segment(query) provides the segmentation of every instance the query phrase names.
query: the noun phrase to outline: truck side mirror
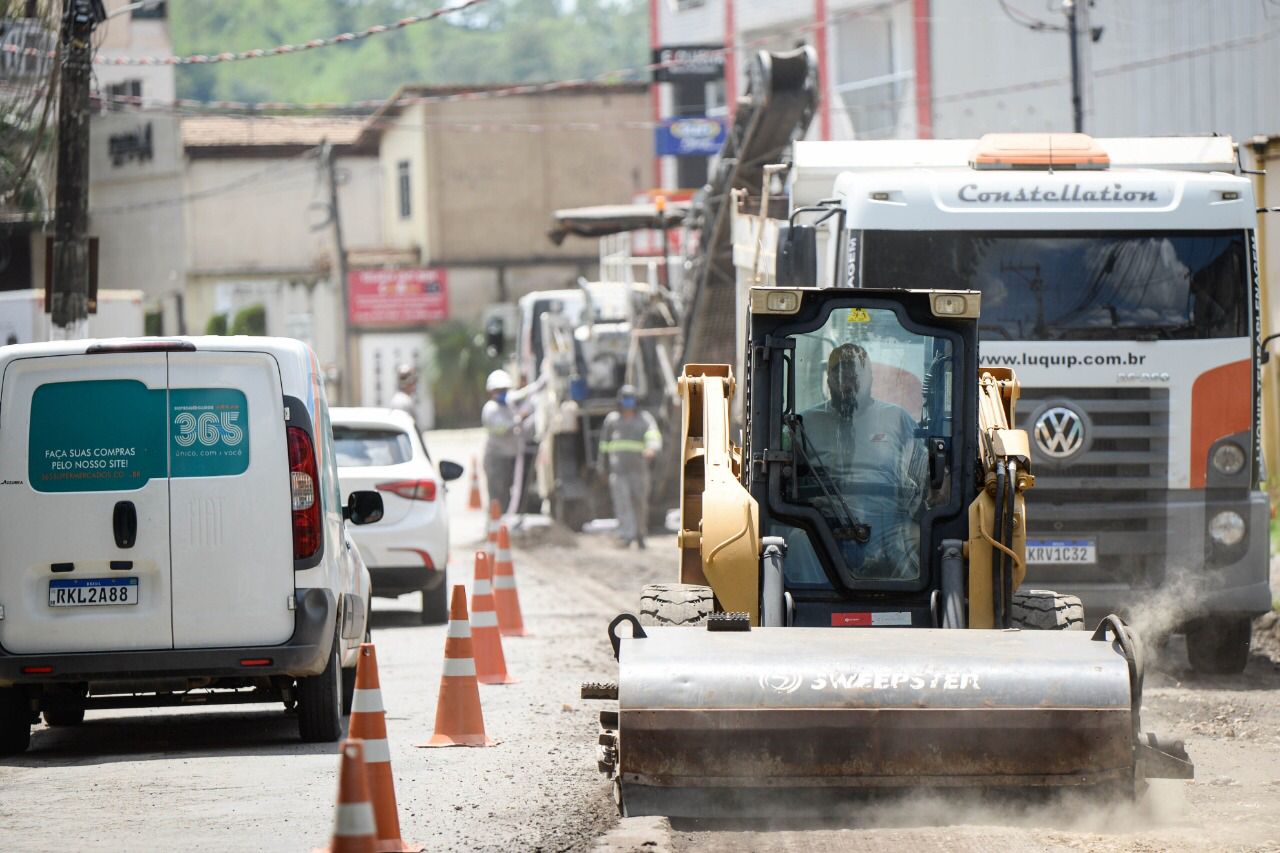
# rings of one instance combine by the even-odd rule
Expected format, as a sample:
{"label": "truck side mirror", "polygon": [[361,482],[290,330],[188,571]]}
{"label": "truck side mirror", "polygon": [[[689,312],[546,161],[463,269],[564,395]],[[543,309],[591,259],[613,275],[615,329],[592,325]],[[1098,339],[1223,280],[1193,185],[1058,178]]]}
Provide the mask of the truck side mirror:
{"label": "truck side mirror", "polygon": [[504,354],[506,343],[505,326],[501,317],[495,315],[489,317],[485,324],[484,331],[484,336],[486,348],[490,357],[497,357]]}
{"label": "truck side mirror", "polygon": [[343,518],[357,525],[362,525],[378,522],[383,518],[384,510],[382,497],[377,491],[353,491],[349,496],[347,505],[343,509]]}
{"label": "truck side mirror", "polygon": [[780,287],[815,287],[817,283],[817,234],[814,225],[780,225],[777,247],[775,269],[775,284]]}

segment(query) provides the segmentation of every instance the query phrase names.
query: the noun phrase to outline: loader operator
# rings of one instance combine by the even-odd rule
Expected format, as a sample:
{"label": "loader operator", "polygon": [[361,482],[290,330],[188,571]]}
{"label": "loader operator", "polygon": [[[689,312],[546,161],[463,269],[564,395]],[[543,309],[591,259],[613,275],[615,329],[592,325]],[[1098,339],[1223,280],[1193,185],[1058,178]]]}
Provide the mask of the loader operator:
{"label": "loader operator", "polygon": [[489,498],[497,501],[503,513],[508,512],[514,480],[517,457],[521,448],[517,416],[507,399],[512,383],[509,374],[504,370],[499,369],[491,372],[486,381],[486,390],[490,398],[482,408],[481,421],[486,433],[483,462]]}
{"label": "loader operator", "polygon": [[855,577],[871,579],[907,579],[919,576],[919,519],[928,486],[928,464],[925,444],[916,434],[917,423],[903,407],[872,398],[872,371],[866,348],[849,342],[836,347],[828,356],[826,380],[830,399],[802,413],[804,429],[839,496],[813,498],[811,504],[829,518],[833,501],[842,502],[855,519],[870,528],[866,541],[841,537],[839,544],[846,564]]}
{"label": "loader operator", "polygon": [[662,446],[661,432],[651,414],[637,409],[637,389],[630,385],[623,385],[618,392],[618,409],[608,415],[603,424],[600,435],[598,464],[602,469],[607,459],[610,490],[618,523],[619,544],[627,548],[634,541],[639,549],[645,549],[644,535],[649,513],[649,464]]}

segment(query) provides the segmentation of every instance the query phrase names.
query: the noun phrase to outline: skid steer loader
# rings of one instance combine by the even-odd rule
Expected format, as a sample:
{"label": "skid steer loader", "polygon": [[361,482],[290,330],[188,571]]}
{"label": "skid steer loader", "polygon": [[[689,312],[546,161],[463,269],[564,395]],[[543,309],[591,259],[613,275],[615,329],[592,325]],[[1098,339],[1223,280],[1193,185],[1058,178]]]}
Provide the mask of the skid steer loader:
{"label": "skid steer loader", "polygon": [[1020,588],[1025,566],[1025,492],[1033,483],[1026,433],[1010,428],[1019,389],[1011,369],[979,368],[976,329],[981,294],[969,292],[759,287],[750,289],[742,445],[731,442],[730,410],[736,382],[728,365],[686,365],[682,374],[683,436],[679,582],[645,588],[639,617],[622,613],[608,627],[619,670],[617,682],[584,684],[583,697],[618,701],[601,715],[599,768],[611,778],[622,814],[696,817],[822,809],[868,788],[1087,788],[1108,796],[1136,790],[1149,777],[1191,778],[1193,770],[1183,747],[1140,730],[1143,647],[1119,617],[1106,617],[1094,634],[1085,633],[1080,602],[1070,595]]}

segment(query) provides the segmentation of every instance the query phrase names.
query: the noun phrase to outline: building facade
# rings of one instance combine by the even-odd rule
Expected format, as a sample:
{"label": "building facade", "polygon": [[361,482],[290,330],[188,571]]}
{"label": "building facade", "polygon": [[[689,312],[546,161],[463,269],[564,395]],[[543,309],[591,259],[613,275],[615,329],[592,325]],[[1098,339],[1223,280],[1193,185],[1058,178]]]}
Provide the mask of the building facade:
{"label": "building facade", "polygon": [[[1071,64],[1065,15],[1040,0],[807,0],[790,4],[759,0],[652,0],[653,48],[684,46],[733,47],[724,54],[723,94],[710,93],[704,107],[712,114],[744,93],[750,58],[760,49],[782,50],[807,42],[817,50],[822,99],[809,139],[968,137],[992,131],[1059,131],[1072,129]],[[1221,132],[1241,139],[1280,128],[1280,103],[1268,83],[1280,74],[1280,10],[1252,0],[1138,0],[1128,3],[1078,3],[1092,35],[1083,52],[1084,130],[1102,136]],[[654,106],[658,119],[680,114],[672,85],[658,83]],[[663,184],[677,187],[674,158],[663,158]]]}

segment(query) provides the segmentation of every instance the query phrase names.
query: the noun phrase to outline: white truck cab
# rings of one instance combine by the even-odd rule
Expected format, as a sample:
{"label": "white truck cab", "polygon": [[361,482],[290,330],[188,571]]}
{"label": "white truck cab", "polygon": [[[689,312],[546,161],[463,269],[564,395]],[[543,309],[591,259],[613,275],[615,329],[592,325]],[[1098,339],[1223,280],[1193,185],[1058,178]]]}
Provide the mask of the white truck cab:
{"label": "white truck cab", "polygon": [[361,492],[342,505],[326,401],[315,355],[299,341],[248,336],[53,342],[0,347],[0,754],[19,752],[28,746],[30,724],[40,710],[51,725],[79,723],[86,708],[281,701],[297,710],[302,739],[327,742],[340,736],[344,694],[350,691],[359,644],[366,636],[370,593],[368,572],[346,533],[345,519],[361,524],[381,518],[381,497]]}

